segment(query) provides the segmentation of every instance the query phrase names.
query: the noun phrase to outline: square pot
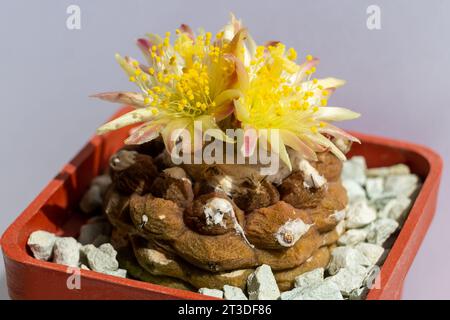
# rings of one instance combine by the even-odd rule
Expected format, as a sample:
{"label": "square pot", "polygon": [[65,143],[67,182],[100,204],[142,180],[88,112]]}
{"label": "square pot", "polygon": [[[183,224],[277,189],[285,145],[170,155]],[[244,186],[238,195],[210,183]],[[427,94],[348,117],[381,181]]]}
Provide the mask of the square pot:
{"label": "square pot", "polygon": [[[94,177],[101,173],[107,165],[109,157],[122,146],[130,127],[99,136],[94,136],[82,150],[55,177],[8,228],[2,236],[1,243],[4,258],[9,295],[13,299],[202,299],[215,299],[210,297],[189,291],[174,289],[140,281],[107,275],[88,270],[79,270],[81,289],[69,289],[67,283],[73,273],[70,268],[50,262],[42,261],[33,258],[26,244],[29,235],[35,230],[45,230],[59,235],[76,236],[86,218],[76,208],[81,197]],[[403,162],[410,167],[412,172],[422,177],[423,185],[398,236],[381,268],[379,288],[370,290],[366,299],[400,299],[402,291],[404,279],[430,224],[436,209],[438,191],[442,169],[442,160],[439,155],[426,147],[406,142],[356,133],[352,133],[362,141],[361,145],[354,145],[350,155],[361,155],[365,157],[369,167],[388,166]],[[115,118],[130,109],[125,107],[115,114]]]}

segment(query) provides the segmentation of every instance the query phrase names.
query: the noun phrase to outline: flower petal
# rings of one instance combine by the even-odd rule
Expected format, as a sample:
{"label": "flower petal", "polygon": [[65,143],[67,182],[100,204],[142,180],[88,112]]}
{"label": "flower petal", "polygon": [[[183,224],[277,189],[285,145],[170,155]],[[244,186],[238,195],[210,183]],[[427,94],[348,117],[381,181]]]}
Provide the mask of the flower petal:
{"label": "flower petal", "polygon": [[299,152],[303,155],[305,159],[315,161],[317,161],[317,156],[315,152],[297,136],[293,133],[287,130],[280,130],[282,139],[283,139],[284,143],[293,149]]}
{"label": "flower petal", "polygon": [[319,110],[315,113],[314,117],[318,120],[325,121],[337,121],[350,120],[358,118],[361,115],[348,109],[339,107],[330,107],[326,106],[328,107],[319,107]]}
{"label": "flower petal", "polygon": [[143,108],[145,106],[144,101],[143,95],[138,93],[132,92],[104,92],[106,93],[102,93],[91,95],[90,97],[98,98],[102,100],[109,101],[109,102],[120,103],[135,106],[139,108]]}
{"label": "flower petal", "polygon": [[[164,143],[168,152],[171,153],[173,148],[177,142],[178,139],[182,133],[185,128],[190,124],[191,120],[192,119],[186,118],[180,118],[171,121],[165,126],[161,133]],[[193,137],[191,137],[192,141]]]}
{"label": "flower petal", "polygon": [[295,78],[295,82],[298,82],[296,83],[303,81],[307,73],[307,71],[311,70],[314,67],[318,65],[319,61],[319,59],[314,57],[310,60],[307,61],[300,65],[300,68],[298,72],[296,73]]}
{"label": "flower petal", "polygon": [[329,148],[332,153],[339,159],[343,161],[346,160],[346,157],[339,148],[336,147],[329,139],[325,137],[320,134],[315,134],[313,135],[309,135],[308,138],[309,138],[313,141],[325,147]]}
{"label": "flower petal", "polygon": [[334,137],[343,138],[351,141],[354,142],[360,143],[359,139],[353,136],[341,129],[337,127],[330,124],[326,124],[324,128],[320,128],[319,131],[319,132],[328,134],[334,136]]}
{"label": "flower petal", "polygon": [[242,61],[244,61],[231,54],[225,54],[224,57],[225,58],[233,62],[234,63],[234,67],[235,75],[236,78],[233,85],[234,88],[237,88],[243,91],[247,90],[247,89],[249,85],[249,78],[248,73]]}
{"label": "flower petal", "polygon": [[212,115],[216,120],[218,122],[226,118],[231,114],[233,113],[234,109],[234,105],[232,101],[223,104],[215,109],[212,113]]}
{"label": "flower petal", "polygon": [[217,106],[219,106],[226,103],[231,101],[237,99],[242,96],[242,92],[240,90],[236,89],[229,89],[222,92],[217,96],[215,97],[214,102],[215,102]]}
{"label": "flower petal", "polygon": [[139,38],[138,40],[137,38],[137,45],[142,52],[145,57],[150,64],[152,64],[152,60],[150,50],[153,44],[152,43],[152,42],[147,39],[143,38]]}
{"label": "flower petal", "polygon": [[273,130],[270,130],[270,134],[266,136],[268,142],[270,143],[271,147],[271,151],[277,153],[282,161],[288,166],[289,171],[292,171],[292,167],[289,155],[287,151],[283,140],[279,132],[273,132]]}
{"label": "flower petal", "polygon": [[163,128],[163,124],[159,123],[146,123],[133,130],[129,137],[125,140],[125,144],[142,144],[150,141],[158,137],[161,129]]}
{"label": "flower petal", "polygon": [[238,120],[241,121],[246,121],[250,118],[250,114],[248,110],[244,104],[238,100],[234,100],[235,111],[235,115]]}
{"label": "flower petal", "polygon": [[242,94],[241,90],[233,89],[229,89],[222,92],[216,97],[215,96],[214,102],[217,106],[212,113],[216,121],[220,121],[224,119],[230,115],[234,110],[234,105],[233,100],[238,99]]}
{"label": "flower petal", "polygon": [[347,82],[344,80],[332,77],[326,77],[328,78],[318,79],[317,84],[317,85],[321,85],[324,89],[333,88],[337,88],[342,86]]}
{"label": "flower petal", "polygon": [[106,133],[110,131],[116,130],[129,125],[145,121],[151,120],[154,116],[152,112],[151,108],[141,108],[127,113],[118,118],[115,119],[105,124],[96,130],[98,134],[102,134]]}
{"label": "flower petal", "polygon": [[130,76],[133,76],[135,71],[135,69],[132,65],[130,61],[130,58],[128,57],[122,58],[118,53],[117,55],[116,53],[115,58],[124,71]]}
{"label": "flower petal", "polygon": [[185,24],[181,24],[180,29],[180,31],[186,34],[192,40],[194,40],[195,36],[194,32],[193,31],[190,27],[189,25]]}

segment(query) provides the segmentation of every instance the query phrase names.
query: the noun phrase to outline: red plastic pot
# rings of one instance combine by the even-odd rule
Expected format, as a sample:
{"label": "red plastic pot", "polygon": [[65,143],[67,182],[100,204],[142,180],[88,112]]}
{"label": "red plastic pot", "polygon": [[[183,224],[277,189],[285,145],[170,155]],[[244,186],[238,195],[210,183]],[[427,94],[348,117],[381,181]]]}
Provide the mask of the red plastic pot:
{"label": "red plastic pot", "polygon": [[[83,216],[76,211],[78,201],[94,177],[102,172],[110,155],[122,146],[123,140],[127,136],[129,128],[124,128],[101,137],[95,135],[84,148],[61,171],[9,227],[2,236],[1,243],[5,265],[8,289],[11,298],[16,299],[212,299],[203,295],[187,291],[174,289],[148,283],[106,275],[87,270],[81,270],[81,289],[68,289],[67,280],[72,273],[67,267],[35,259],[31,256],[26,244],[29,235],[36,230],[45,230],[61,235],[75,236],[84,220]],[[354,145],[351,155],[363,155],[367,160],[369,167],[387,166],[399,163],[404,163],[423,179],[424,183],[398,236],[381,269],[380,278],[381,285],[379,289],[371,289],[366,299],[400,299],[404,280],[428,228],[436,209],[437,197],[442,169],[442,161],[439,155],[425,147],[401,141],[354,133],[362,141],[362,145]],[[115,116],[122,114],[129,109],[123,108]]]}

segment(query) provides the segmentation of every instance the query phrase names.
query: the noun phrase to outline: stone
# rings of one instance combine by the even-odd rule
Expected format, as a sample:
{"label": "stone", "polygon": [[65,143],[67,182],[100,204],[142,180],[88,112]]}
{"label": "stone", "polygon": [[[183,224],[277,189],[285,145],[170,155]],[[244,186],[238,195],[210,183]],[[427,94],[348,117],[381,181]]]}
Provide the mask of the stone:
{"label": "stone", "polygon": [[390,176],[386,177],[385,184],[385,192],[391,194],[399,196],[403,196],[410,197],[414,192],[417,188],[419,184],[419,179],[417,175],[411,174],[405,175],[398,175]]}
{"label": "stone", "polygon": [[243,289],[233,286],[225,285],[223,288],[223,295],[224,299],[229,300],[248,300],[248,299],[242,290]]}
{"label": "stone", "polygon": [[410,173],[410,170],[408,166],[404,164],[398,164],[393,166],[387,167],[382,167],[367,169],[365,174],[369,177],[383,177],[395,175],[405,175]]}
{"label": "stone", "polygon": [[365,241],[366,237],[367,237],[368,231],[364,229],[348,229],[338,240],[338,244],[344,246],[352,246],[362,242]]}
{"label": "stone", "polygon": [[105,273],[117,270],[119,266],[118,262],[116,258],[117,253],[110,244],[105,244],[97,248],[93,249],[91,246],[87,251],[86,258],[89,266],[92,270]]}
{"label": "stone", "polygon": [[388,194],[384,193],[381,197],[373,199],[371,199],[368,204],[379,212],[380,211],[392,200],[396,198],[396,196],[391,194]]}
{"label": "stone", "polygon": [[317,268],[309,272],[307,272],[295,278],[295,287],[300,288],[304,288],[316,285],[322,282],[324,278],[324,268]]}
{"label": "stone", "polygon": [[91,185],[84,195],[83,196],[80,202],[80,209],[85,213],[89,214],[100,208],[101,208],[103,200],[100,186],[96,185]]}
{"label": "stone", "polygon": [[217,289],[201,288],[197,291],[200,293],[204,295],[205,295],[218,298],[223,298],[223,291]]}
{"label": "stone", "polygon": [[111,185],[112,181],[111,177],[107,173],[96,177],[93,179],[88,189],[83,196],[80,202],[80,208],[83,212],[88,214],[92,213],[96,210],[101,208],[103,200],[103,196],[104,196],[109,186]]}
{"label": "stone", "polygon": [[92,244],[89,244],[81,246],[79,250],[80,252],[80,256],[87,256],[88,252],[97,248]]}
{"label": "stone", "polygon": [[327,269],[330,275],[334,275],[338,273],[340,269],[345,268],[352,269],[350,268],[355,268],[359,266],[367,267],[371,265],[368,259],[359,251],[351,247],[338,247],[332,250],[331,255],[331,260],[329,264]]}
{"label": "stone", "polygon": [[83,225],[80,230],[80,234],[78,238],[78,241],[83,245],[90,244],[94,242],[98,236],[103,235],[109,234],[111,228],[109,223],[104,221],[95,221],[97,222],[88,223]]}
{"label": "stone", "polygon": [[284,292],[281,296],[281,300],[343,300],[343,297],[338,286],[333,282],[329,281],[325,281],[315,286],[308,287],[304,289],[296,288],[288,292]]}
{"label": "stone", "polygon": [[127,270],[123,269],[118,269],[114,271],[111,271],[105,270],[104,273],[110,275],[123,278],[126,278],[127,274]]}
{"label": "stone", "polygon": [[388,201],[383,208],[383,209],[378,212],[378,217],[381,218],[390,218],[397,221],[401,220],[404,216],[411,203],[411,199],[407,197],[401,196],[395,198]]}
{"label": "stone", "polygon": [[349,293],[348,298],[350,300],[363,300],[364,296],[368,291],[368,289],[364,287],[360,287],[353,290]]}
{"label": "stone", "polygon": [[369,206],[366,200],[361,200],[354,203],[350,204],[347,210],[346,217],[346,228],[358,228],[363,227],[374,221],[377,217],[376,210]]}
{"label": "stone", "polygon": [[91,185],[95,185],[99,187],[101,192],[102,197],[104,195],[111,184],[112,182],[112,180],[109,174],[104,174],[96,177],[92,180]]}
{"label": "stone", "polygon": [[338,236],[342,236],[345,233],[346,229],[346,224],[345,220],[341,221],[336,225],[336,226],[335,230],[338,235]]}
{"label": "stone", "polygon": [[103,234],[98,235],[92,243],[92,244],[97,247],[103,244],[111,242],[110,241],[110,237]]}
{"label": "stone", "polygon": [[378,198],[382,196],[384,192],[384,179],[380,177],[376,177],[374,178],[369,178],[366,180],[366,184],[365,186],[367,195],[369,199],[374,199]]}
{"label": "stone", "polygon": [[247,282],[247,287],[249,298],[249,300],[277,300],[280,296],[280,292],[270,266],[266,265],[261,265],[248,277]]}
{"label": "stone", "polygon": [[392,219],[388,218],[379,218],[368,226],[367,225],[368,233],[367,238],[367,242],[375,244],[381,245],[396,231],[399,226],[398,222]]}
{"label": "stone", "polygon": [[299,288],[295,287],[294,289],[288,291],[282,292],[279,299],[282,300],[295,300],[300,297],[301,297],[302,292],[306,289],[303,287]]}
{"label": "stone", "polygon": [[75,239],[71,237],[64,237],[56,239],[53,252],[53,262],[64,265],[72,267],[78,267],[80,259],[80,254],[79,250],[81,245]]}
{"label": "stone", "polygon": [[285,270],[275,271],[274,274],[276,280],[280,291],[287,291],[293,289],[295,284],[295,279],[304,273],[312,271],[316,269],[322,268],[322,269],[326,268],[330,260],[331,255],[329,247],[323,246],[316,251],[306,262],[297,267]]}
{"label": "stone", "polygon": [[114,248],[110,243],[104,243],[106,244],[102,244],[98,249],[111,256],[115,258],[117,256],[117,252]]}
{"label": "stone", "polygon": [[33,231],[29,237],[27,243],[35,258],[41,260],[48,261],[52,256],[54,245],[57,238],[54,234],[43,230]]}
{"label": "stone", "polygon": [[324,282],[332,282],[336,284],[336,285],[344,296],[349,296],[350,292],[362,286],[367,272],[367,268],[357,265],[350,268],[341,268],[336,274],[326,278]]}
{"label": "stone", "polygon": [[342,183],[347,192],[348,198],[350,203],[355,202],[362,199],[366,199],[366,195],[365,191],[361,185],[353,180],[347,180],[347,179],[342,181]]}
{"label": "stone", "polygon": [[342,180],[352,180],[356,182],[361,185],[365,185],[366,179],[366,167],[367,169],[366,163],[364,157],[359,156],[355,156],[348,160],[343,163],[342,174],[341,173]]}
{"label": "stone", "polygon": [[381,257],[383,254],[385,249],[382,246],[375,244],[363,242],[362,243],[358,243],[355,247],[355,249],[361,252],[369,261],[371,265],[375,265]]}

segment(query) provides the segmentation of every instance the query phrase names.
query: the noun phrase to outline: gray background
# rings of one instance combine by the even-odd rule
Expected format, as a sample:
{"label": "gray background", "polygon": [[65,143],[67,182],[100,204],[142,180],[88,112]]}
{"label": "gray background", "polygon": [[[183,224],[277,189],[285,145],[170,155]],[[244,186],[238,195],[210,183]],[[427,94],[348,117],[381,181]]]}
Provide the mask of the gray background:
{"label": "gray background", "polygon": [[[333,96],[330,104],[350,107],[362,113],[364,117],[343,126],[359,131],[408,140],[429,146],[440,152],[448,164],[449,156],[449,85],[450,63],[449,59],[450,1],[381,1],[282,0],[272,1],[202,1],[198,0],[122,1],[43,1],[8,0],[0,3],[0,151],[0,233],[4,230],[58,171],[83,145],[98,126],[114,111],[117,106],[90,99],[88,95],[97,92],[132,88],[113,59],[115,52],[138,56],[138,51],[134,46],[134,39],[148,32],[163,33],[176,28],[181,22],[215,31],[226,22],[230,11],[242,18],[257,41],[280,40],[296,48],[301,56],[311,53],[321,58],[318,76],[331,75],[345,79],[349,82]],[[448,173],[444,171],[440,202],[435,219],[406,279],[404,298],[450,298],[449,211],[450,207]],[[82,9],[82,30],[72,32],[66,28],[66,7],[77,3]],[[370,31],[366,28],[366,7],[374,3],[381,7],[382,30]],[[2,262],[0,272],[0,298],[7,298]]]}

